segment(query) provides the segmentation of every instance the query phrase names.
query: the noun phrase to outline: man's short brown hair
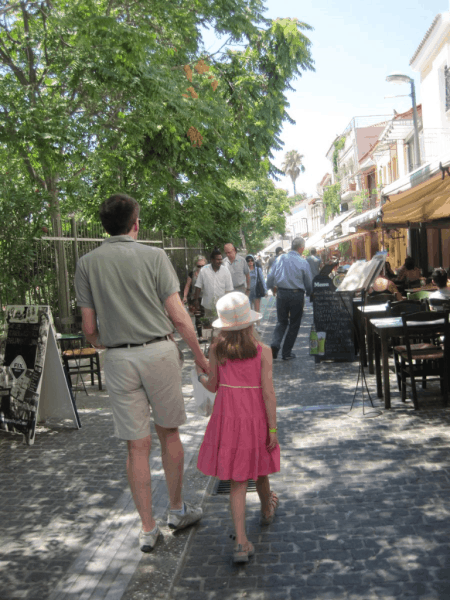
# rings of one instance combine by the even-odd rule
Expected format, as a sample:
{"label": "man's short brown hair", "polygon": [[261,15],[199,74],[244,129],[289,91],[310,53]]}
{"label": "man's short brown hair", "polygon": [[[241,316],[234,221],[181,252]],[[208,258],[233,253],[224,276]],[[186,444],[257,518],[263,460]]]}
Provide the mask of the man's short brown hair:
{"label": "man's short brown hair", "polygon": [[112,236],[128,234],[139,215],[139,204],[135,199],[125,194],[117,193],[106,199],[101,205],[99,213],[102,224],[105,230]]}

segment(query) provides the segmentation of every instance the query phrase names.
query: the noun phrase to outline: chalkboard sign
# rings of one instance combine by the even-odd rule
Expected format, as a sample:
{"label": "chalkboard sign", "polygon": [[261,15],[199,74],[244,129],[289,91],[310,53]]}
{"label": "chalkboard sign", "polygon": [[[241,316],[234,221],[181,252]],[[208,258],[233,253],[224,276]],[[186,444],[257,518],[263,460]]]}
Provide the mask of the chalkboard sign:
{"label": "chalkboard sign", "polygon": [[353,308],[352,304],[353,292],[336,292],[333,283],[329,278],[319,275],[313,279],[313,303],[315,328],[319,337],[321,332],[325,332],[325,354],[315,357],[317,361],[330,359],[345,360],[353,360],[355,355],[352,316]]}
{"label": "chalkboard sign", "polygon": [[24,305],[6,307],[7,333],[6,338],[0,343],[0,429],[11,432],[22,433],[27,444],[33,444],[36,424],[39,418],[53,417],[73,420],[77,428],[81,426],[74,402],[62,366],[56,342],[51,313],[49,306]]}

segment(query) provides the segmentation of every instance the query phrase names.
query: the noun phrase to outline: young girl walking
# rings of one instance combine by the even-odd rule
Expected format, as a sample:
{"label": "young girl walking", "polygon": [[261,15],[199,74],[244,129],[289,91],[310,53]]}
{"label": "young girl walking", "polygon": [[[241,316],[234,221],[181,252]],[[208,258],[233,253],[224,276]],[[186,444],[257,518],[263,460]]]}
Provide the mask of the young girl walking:
{"label": "young girl walking", "polygon": [[209,376],[197,368],[199,380],[205,388],[217,394],[213,410],[199,454],[198,467],[204,474],[231,481],[230,506],[235,532],[236,543],[233,554],[234,563],[248,562],[249,557],[254,555],[254,546],[247,538],[245,526],[245,507],[248,479],[254,479],[261,504],[260,524],[267,525],[272,524],[278,504],[277,495],[271,490],[268,475],[280,471],[280,450],[277,437],[276,416],[276,400],[272,377],[272,355],[271,348],[260,343],[254,335],[253,324],[261,320],[261,315],[251,310],[247,296],[239,292],[232,292],[221,298],[216,305],[219,317],[212,325],[222,330],[210,349],[209,357],[211,370]]}

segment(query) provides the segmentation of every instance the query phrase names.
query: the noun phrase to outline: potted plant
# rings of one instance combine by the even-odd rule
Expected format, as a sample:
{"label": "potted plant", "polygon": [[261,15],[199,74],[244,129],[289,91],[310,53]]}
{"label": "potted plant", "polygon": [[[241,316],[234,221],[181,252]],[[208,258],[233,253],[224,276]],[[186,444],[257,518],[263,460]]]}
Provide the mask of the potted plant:
{"label": "potted plant", "polygon": [[214,319],[210,317],[208,317],[204,316],[200,318],[200,321],[202,329],[202,333],[201,337],[204,339],[210,339],[212,336],[212,323]]}

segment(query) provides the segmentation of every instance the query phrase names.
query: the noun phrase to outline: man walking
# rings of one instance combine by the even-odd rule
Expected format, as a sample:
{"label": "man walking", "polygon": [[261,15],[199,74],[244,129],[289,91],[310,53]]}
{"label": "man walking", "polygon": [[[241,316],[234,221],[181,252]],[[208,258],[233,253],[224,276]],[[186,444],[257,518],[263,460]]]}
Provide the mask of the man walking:
{"label": "man walking", "polygon": [[291,252],[280,256],[271,270],[267,279],[267,288],[277,287],[277,298],[276,302],[277,312],[277,321],[271,345],[273,358],[276,359],[284,337],[286,333],[282,349],[282,360],[294,359],[296,355],[292,351],[300,326],[303,310],[305,293],[310,296],[312,292],[312,279],[310,267],[305,259],[301,256],[305,246],[305,240],[301,237],[293,239]]}
{"label": "man walking", "polygon": [[272,267],[275,262],[282,253],[283,255],[283,248],[281,247],[277,247],[275,251],[275,256],[273,256],[269,259],[268,263],[268,267],[267,272],[269,274]]}
{"label": "man walking", "polygon": [[231,243],[224,244],[224,250],[227,257],[224,259],[223,264],[229,271],[231,275],[234,289],[236,291],[244,293],[249,297],[250,289],[250,273],[248,265],[244,257],[237,254],[236,247]]}
{"label": "man walking", "polygon": [[195,284],[195,293],[194,300],[196,308],[198,309],[200,292],[202,292],[202,305],[205,310],[205,316],[209,317],[213,315],[215,304],[225,294],[233,291],[233,285],[230,272],[222,264],[222,255],[219,249],[214,249],[210,256],[210,264],[203,267],[200,271]]}
{"label": "man walking", "polygon": [[156,544],[160,531],[152,513],[151,475],[149,465],[149,457],[151,446],[150,423],[150,405],[152,410],[156,431],[161,444],[162,459],[170,502],[168,524],[171,529],[181,529],[198,521],[202,516],[202,509],[182,501],[182,489],[184,455],[178,429],[186,420],[181,384],[181,368],[177,346],[170,338],[175,326],[194,354],[196,364],[209,371],[209,364],[200,349],[192,323],[180,300],[178,278],[164,250],[137,243],[139,228],[139,205],[134,199],[124,194],[115,194],[103,202],[100,209],[100,216],[103,226],[111,237],[105,239],[100,247],[82,257],[78,263],[75,278],[77,301],[82,313],[82,327],[87,340],[96,348],[107,348],[105,363],[105,376],[110,398],[116,436],[128,442],[127,474],[134,501],[142,522],[139,540],[140,551],[150,552]]}
{"label": "man walking", "polygon": [[319,275],[320,270],[321,260],[317,255],[317,253],[316,248],[312,247],[310,251],[310,255],[306,257],[306,261],[307,261],[310,267],[313,280],[317,275]]}

